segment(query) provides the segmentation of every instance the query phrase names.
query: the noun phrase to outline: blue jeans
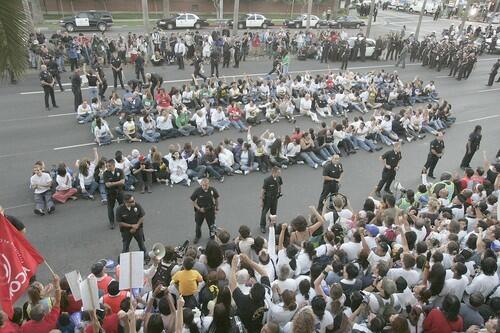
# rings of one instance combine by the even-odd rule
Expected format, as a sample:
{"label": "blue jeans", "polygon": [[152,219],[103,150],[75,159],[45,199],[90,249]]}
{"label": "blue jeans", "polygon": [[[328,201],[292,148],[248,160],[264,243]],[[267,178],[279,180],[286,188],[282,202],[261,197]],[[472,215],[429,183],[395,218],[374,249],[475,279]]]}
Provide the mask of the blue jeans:
{"label": "blue jeans", "polygon": [[52,191],[48,190],[42,193],[36,193],[34,194],[35,208],[39,210],[44,210],[45,208],[48,210],[52,207],[54,207],[54,203],[52,199]]}
{"label": "blue jeans", "polygon": [[257,169],[258,167],[258,163],[256,162],[252,162],[254,163],[250,166],[246,165],[240,165],[240,169],[243,171],[253,171]]}
{"label": "blue jeans", "polygon": [[101,197],[101,201],[107,201],[107,194],[105,184],[102,182],[101,181],[98,185],[99,192]]}
{"label": "blue jeans", "polygon": [[220,180],[222,177],[222,176],[218,171],[217,169],[210,165],[208,165],[204,167],[206,167],[206,171],[209,175],[210,176]]}
{"label": "blue jeans", "polygon": [[362,149],[366,151],[373,151],[376,147],[376,146],[371,140],[367,139],[363,140],[357,139],[358,146]]}
{"label": "blue jeans", "polygon": [[212,124],[212,126],[218,129],[224,128],[229,126],[230,125],[230,121],[226,119],[224,119]]}
{"label": "blue jeans", "polygon": [[209,135],[213,134],[214,130],[214,128],[210,126],[208,126],[204,128],[198,128],[197,130],[199,134],[204,135]]}
{"label": "blue jeans", "polygon": [[136,180],[135,177],[131,174],[127,176],[125,176],[125,184],[124,186],[126,191],[130,191],[132,187],[135,183]]}
{"label": "blue jeans", "polygon": [[197,177],[195,178],[201,179],[205,177],[206,171],[206,166],[202,165],[198,165],[195,169],[187,169],[186,174],[187,172],[188,177],[192,179],[192,178]]}
{"label": "blue jeans", "polygon": [[154,143],[158,142],[160,137],[160,133],[154,131],[150,132],[152,131],[148,132],[143,132],[141,136],[142,136],[142,138],[148,142],[153,143]]}
{"label": "blue jeans", "polygon": [[80,123],[86,123],[91,122],[94,118],[94,117],[93,113],[86,113],[88,114],[81,115],[77,115],[77,121]]}
{"label": "blue jeans", "polygon": [[230,122],[232,126],[239,130],[244,131],[242,130],[247,130],[247,128],[241,120],[233,120]]}
{"label": "blue jeans", "polygon": [[86,190],[86,192],[82,192],[82,196],[85,198],[89,198],[89,196],[94,194],[98,188],[99,186],[99,184],[97,182],[93,181],[89,184],[84,186]]}
{"label": "blue jeans", "polygon": [[99,141],[100,145],[106,145],[111,144],[112,140],[111,136],[107,134],[106,135],[99,137]]}
{"label": "blue jeans", "polygon": [[300,156],[309,166],[314,168],[315,164],[320,164],[322,161],[312,152],[300,152]]}
{"label": "blue jeans", "polygon": [[88,102],[91,103],[92,99],[98,97],[98,92],[97,87],[89,87],[89,93]]}
{"label": "blue jeans", "polygon": [[325,148],[321,148],[318,152],[322,159],[324,160],[328,160],[331,156],[331,155],[327,149]]}
{"label": "blue jeans", "polygon": [[115,114],[121,110],[121,108],[117,106],[110,105],[107,110],[103,113],[103,117],[106,117],[111,116]]}
{"label": "blue jeans", "polygon": [[383,143],[389,146],[393,144],[393,141],[391,140],[386,136],[382,134],[378,133],[377,134],[377,138]]}

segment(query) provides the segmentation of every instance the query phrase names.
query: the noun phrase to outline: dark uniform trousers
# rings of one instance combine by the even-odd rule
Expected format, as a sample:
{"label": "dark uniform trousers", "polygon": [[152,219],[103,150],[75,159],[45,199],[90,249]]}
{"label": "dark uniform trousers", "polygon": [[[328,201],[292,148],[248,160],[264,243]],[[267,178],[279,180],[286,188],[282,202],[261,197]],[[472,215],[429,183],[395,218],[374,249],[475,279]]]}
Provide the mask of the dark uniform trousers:
{"label": "dark uniform trousers", "polygon": [[72,87],[72,91],[74,95],[74,105],[75,113],[80,105],[83,103],[83,99],[81,89],[81,87]]}
{"label": "dark uniform trousers", "polygon": [[52,71],[54,72],[50,72],[53,77],[56,81],[56,82],[58,85],[61,91],[63,91],[64,90],[62,85],[61,78],[59,72],[60,71]]}
{"label": "dark uniform trousers", "polygon": [[335,181],[330,182],[332,183],[327,184],[323,184],[323,188],[321,193],[320,196],[318,204],[318,210],[320,214],[323,209],[324,204],[324,200],[329,196],[327,195],[338,193],[339,189],[339,183]]}
{"label": "dark uniform trousers", "polygon": [[265,228],[266,224],[266,218],[268,211],[272,215],[276,215],[277,210],[278,198],[273,196],[265,196],[264,198],[263,205],[261,213],[260,226]]}
{"label": "dark uniform trousers", "polygon": [[119,71],[112,70],[113,73],[114,85],[115,90],[117,87],[117,79],[119,79],[122,89],[124,89],[123,79],[123,75],[122,70],[117,70]]}
{"label": "dark uniform trousers", "polygon": [[108,193],[107,195],[107,199],[108,219],[110,224],[114,226],[115,220],[115,210],[114,212],[115,203],[118,202],[118,206],[122,204],[123,204],[123,194],[124,193],[121,192],[117,193]]}
{"label": "dark uniform trousers", "polygon": [[460,165],[460,166],[464,168],[466,167],[470,167],[470,162],[472,159],[477,149],[469,149],[467,145],[465,154]]}
{"label": "dark uniform trousers", "polygon": [[143,231],[143,228],[139,228],[135,233],[131,233],[131,232],[127,230],[121,232],[122,238],[122,253],[123,253],[129,252],[130,244],[133,237],[137,242],[139,249],[145,253],[147,253],[147,250],[146,250],[144,241],[145,239]]}
{"label": "dark uniform trousers", "polygon": [[434,174],[434,170],[436,166],[438,161],[439,161],[439,157],[435,155],[430,152],[428,155],[427,160],[424,166],[427,171],[427,173],[429,176],[433,176]]}
{"label": "dark uniform trousers", "polygon": [[201,227],[205,219],[209,228],[210,238],[213,239],[215,235],[214,225],[215,227],[215,208],[211,207],[213,208],[205,208],[205,212],[202,212],[198,210],[195,210],[195,218],[196,228],[195,232],[196,234],[196,238],[201,238]]}
{"label": "dark uniform trousers", "polygon": [[396,170],[392,169],[393,168],[389,169],[385,167],[384,166],[382,173],[382,177],[377,187],[376,191],[380,191],[385,184],[385,191],[390,191],[390,187],[392,182],[394,181],[396,174]]}
{"label": "dark uniform trousers", "polygon": [[55,107],[56,105],[54,90],[53,86],[43,85],[44,93],[45,108],[49,108],[49,95],[53,106]]}

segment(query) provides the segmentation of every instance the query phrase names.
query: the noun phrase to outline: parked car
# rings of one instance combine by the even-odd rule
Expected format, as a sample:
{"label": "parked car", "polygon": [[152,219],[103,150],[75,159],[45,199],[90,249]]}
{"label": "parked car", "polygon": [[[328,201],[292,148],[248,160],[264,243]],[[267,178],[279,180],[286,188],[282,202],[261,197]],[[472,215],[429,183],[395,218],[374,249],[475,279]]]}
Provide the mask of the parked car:
{"label": "parked car", "polygon": [[[274,25],[271,20],[266,18],[266,17],[261,14],[253,13],[248,13],[250,14],[243,15],[239,17],[238,22],[238,27],[239,29],[250,28],[261,28],[265,29],[269,27]],[[228,20],[228,24],[231,28],[233,25],[233,20]]]}
{"label": "parked car", "polygon": [[[294,19],[292,20],[285,20],[283,24],[285,26],[291,28],[306,28],[307,26],[307,14],[301,14]],[[314,15],[310,15],[310,27],[313,28],[327,27],[328,26],[328,22],[326,20],[322,20],[318,17]]]}
{"label": "parked car", "polygon": [[[486,44],[486,48],[485,52],[489,50],[492,39],[491,37],[485,39],[483,34],[483,36],[479,36],[474,42],[474,43],[476,46],[476,47],[480,48],[484,40]],[[495,50],[492,52],[495,54],[500,54],[500,45],[498,42],[496,46],[495,45]]]}
{"label": "parked car", "polygon": [[69,17],[64,17],[59,21],[59,25],[64,28],[69,32],[72,32],[78,30],[98,30],[103,32],[113,25],[113,20],[112,16],[109,12],[101,11],[84,11],[76,14],[76,15]]}
{"label": "parked car", "polygon": [[410,5],[409,1],[399,0],[393,0],[388,4],[388,8],[393,10],[400,11],[408,11],[410,7]]}
{"label": "parked car", "polygon": [[[366,48],[365,57],[367,58],[372,58],[375,52],[375,44],[376,44],[375,40],[368,38],[366,38]],[[350,49],[352,49],[354,45],[356,40],[362,37],[349,37],[348,40],[348,44]]]}
{"label": "parked car", "polygon": [[366,25],[365,21],[354,16],[340,16],[329,24],[331,28],[359,28],[362,26]]}
{"label": "parked car", "polygon": [[[434,14],[437,10],[439,4],[430,2],[427,2],[425,7],[424,9],[424,13],[425,15],[430,14]],[[411,13],[420,13],[421,10],[423,6],[423,2],[419,1],[415,2],[416,3],[411,4],[408,10]]]}
{"label": "parked car", "polygon": [[177,28],[186,28],[199,29],[203,27],[207,27],[209,25],[206,19],[202,19],[198,16],[194,14],[190,13],[179,13],[175,14],[168,18],[161,19],[157,21],[157,27],[163,29],[171,30]]}

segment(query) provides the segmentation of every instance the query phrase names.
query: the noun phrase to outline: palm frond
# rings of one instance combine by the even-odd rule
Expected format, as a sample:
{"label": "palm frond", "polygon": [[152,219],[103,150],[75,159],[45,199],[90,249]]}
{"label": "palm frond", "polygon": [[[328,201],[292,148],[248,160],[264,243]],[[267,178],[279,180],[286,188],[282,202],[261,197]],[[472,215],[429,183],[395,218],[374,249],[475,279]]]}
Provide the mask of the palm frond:
{"label": "palm frond", "polygon": [[21,77],[27,66],[27,61],[28,39],[30,31],[29,16],[30,14],[24,10],[23,0],[0,0],[0,74],[3,79],[6,75],[8,68],[13,71],[15,77]]}

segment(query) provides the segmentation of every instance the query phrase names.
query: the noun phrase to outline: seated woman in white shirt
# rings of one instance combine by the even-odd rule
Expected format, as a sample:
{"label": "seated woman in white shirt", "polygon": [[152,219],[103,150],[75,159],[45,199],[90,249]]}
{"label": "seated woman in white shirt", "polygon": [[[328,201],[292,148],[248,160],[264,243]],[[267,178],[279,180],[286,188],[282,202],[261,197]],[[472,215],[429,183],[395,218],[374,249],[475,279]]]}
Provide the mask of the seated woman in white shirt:
{"label": "seated woman in white shirt", "polygon": [[220,131],[222,131],[229,127],[230,123],[223,109],[219,105],[219,107],[211,112],[211,125],[215,128],[216,128]]}
{"label": "seated woman in white shirt", "polygon": [[65,162],[58,165],[56,181],[57,183],[56,192],[51,196],[54,200],[60,203],[65,203],[69,199],[75,200],[78,198],[74,195],[77,193],[77,189],[73,187],[73,181],[72,177],[67,170]]}
{"label": "seated woman in white shirt", "polygon": [[92,110],[91,106],[89,105],[87,100],[83,100],[83,102],[77,109],[77,120],[79,124],[82,124],[90,122],[94,119],[94,113]]}
{"label": "seated woman in white shirt", "polygon": [[307,94],[302,98],[300,100],[300,104],[299,111],[300,109],[300,114],[305,115],[310,117],[313,122],[319,123],[319,120],[317,116],[313,111],[312,113],[312,100],[309,94]]}
{"label": "seated woman in white shirt", "polygon": [[208,126],[207,120],[206,113],[201,110],[199,110],[191,116],[191,121],[194,121],[196,124],[196,128],[200,136],[210,135],[214,133],[214,129],[212,126]]}
{"label": "seated woman in white shirt", "polygon": [[110,98],[107,110],[102,114],[102,117],[107,117],[115,114],[120,112],[122,109],[122,100],[116,91],[114,93],[113,91],[111,98]]}
{"label": "seated woman in white shirt", "polygon": [[81,190],[81,194],[84,198],[89,199],[94,199],[94,193],[98,188],[98,184],[95,180],[94,175],[95,167],[97,163],[98,159],[97,152],[95,151],[96,156],[95,160],[91,163],[88,159],[84,159],[76,162],[79,170],[79,185]]}
{"label": "seated woman in white shirt", "polygon": [[112,134],[106,121],[103,120],[99,117],[97,117],[95,122],[94,133],[95,139],[97,143],[99,146],[106,145],[110,144],[111,143],[114,136]]}
{"label": "seated woman in white shirt", "polygon": [[170,176],[170,180],[171,180],[170,184],[171,188],[174,184],[182,184],[188,186],[190,186],[191,181],[187,174],[187,169],[188,169],[186,160],[182,159],[178,150],[172,154],[172,158],[169,162],[169,167],[171,175]]}
{"label": "seated woman in white shirt", "polygon": [[151,143],[155,143],[159,141],[160,137],[160,133],[156,130],[156,123],[154,119],[152,119],[151,115],[147,114],[140,119],[141,133],[142,138],[146,141]]}
{"label": "seated woman in white shirt", "polygon": [[161,55],[159,51],[155,51],[155,52],[151,57],[151,62],[153,65],[154,66],[161,66],[163,64],[164,60],[164,59]]}

